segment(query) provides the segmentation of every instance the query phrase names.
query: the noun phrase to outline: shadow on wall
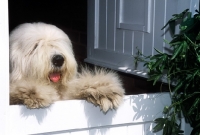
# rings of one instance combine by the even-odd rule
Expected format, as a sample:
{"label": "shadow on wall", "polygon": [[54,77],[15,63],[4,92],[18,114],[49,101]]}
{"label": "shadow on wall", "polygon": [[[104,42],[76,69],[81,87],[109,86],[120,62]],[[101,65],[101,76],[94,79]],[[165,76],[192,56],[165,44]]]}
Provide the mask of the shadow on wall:
{"label": "shadow on wall", "polygon": [[99,107],[95,107],[94,105],[90,104],[85,104],[84,109],[85,115],[87,119],[88,127],[92,129],[89,130],[89,135],[96,135],[100,133],[100,135],[106,135],[108,128],[106,128],[107,126],[112,125],[112,121],[116,114],[116,110],[110,110],[106,113],[104,113],[99,111]]}
{"label": "shadow on wall", "polygon": [[41,124],[49,111],[51,110],[51,107],[49,107],[45,109],[27,109],[25,106],[21,105],[21,107],[20,111],[21,117],[26,117],[24,118],[32,117],[36,118],[38,123]]}
{"label": "shadow on wall", "polygon": [[164,105],[166,101],[161,100],[164,98],[159,98],[163,95],[155,94],[150,95],[146,95],[142,94],[144,95],[138,95],[138,97],[136,98],[132,98],[132,102],[134,105],[132,106],[133,110],[135,113],[134,118],[133,116],[133,121],[140,119],[144,120],[145,121],[149,121],[154,120],[157,115],[161,113],[162,113],[162,107],[160,111],[157,109],[159,109],[158,107],[158,103],[156,102],[160,102]]}
{"label": "shadow on wall", "polygon": [[88,127],[92,128],[89,131],[89,135],[98,135],[96,134],[104,135],[117,134],[122,131],[124,135],[130,135],[134,133],[134,134],[141,135],[143,134],[148,135],[153,135],[153,133],[151,132],[153,124],[153,120],[159,117],[162,117],[162,111],[164,107],[165,106],[170,104],[170,97],[168,93],[162,93],[158,94],[143,94],[139,95],[127,96],[125,97],[123,105],[116,111],[115,110],[111,111],[110,111],[106,114],[100,113],[98,107],[95,109],[89,104],[87,104],[84,108],[87,119]]}
{"label": "shadow on wall", "polygon": [[[95,107],[94,105],[83,100],[59,101],[47,108],[41,109],[28,109],[24,106],[13,106],[19,108],[19,112],[11,108],[12,115],[11,119],[15,119],[16,123],[12,123],[13,130],[14,134],[16,129],[22,131],[22,133],[25,129],[27,133],[31,133],[33,131],[35,135],[62,134],[67,134],[67,133],[71,135],[75,134],[88,135],[112,135],[116,134],[123,133],[123,135],[133,135],[131,134],[140,135],[144,134],[147,135],[153,135],[153,133],[151,132],[153,124],[153,120],[159,117],[162,117],[162,113],[163,107],[170,104],[170,98],[169,93],[163,93],[159,94],[145,94],[137,95],[125,96],[123,104],[116,110],[109,111],[105,114],[100,111],[99,107]],[[15,118],[14,115],[16,115],[20,118]],[[24,125],[22,130],[21,124],[25,124]],[[31,126],[35,126],[34,130]]]}

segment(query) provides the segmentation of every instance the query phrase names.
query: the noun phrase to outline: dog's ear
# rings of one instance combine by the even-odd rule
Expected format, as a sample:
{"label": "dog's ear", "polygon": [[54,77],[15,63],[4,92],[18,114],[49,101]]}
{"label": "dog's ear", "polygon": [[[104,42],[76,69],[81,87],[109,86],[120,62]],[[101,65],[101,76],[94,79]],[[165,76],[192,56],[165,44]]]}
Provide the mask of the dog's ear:
{"label": "dog's ear", "polygon": [[21,74],[20,70],[19,70],[15,68],[15,69],[11,71],[10,76],[10,82],[14,82],[21,79],[22,78],[22,74]]}
{"label": "dog's ear", "polygon": [[21,59],[21,52],[19,51],[20,49],[19,44],[20,44],[17,40],[13,40],[13,37],[11,37],[10,40],[10,60],[9,58],[10,70],[9,68],[10,72],[10,81],[12,82],[18,80],[20,80],[21,79],[23,75],[22,74],[22,66],[20,65],[23,65],[22,60],[24,59]]}

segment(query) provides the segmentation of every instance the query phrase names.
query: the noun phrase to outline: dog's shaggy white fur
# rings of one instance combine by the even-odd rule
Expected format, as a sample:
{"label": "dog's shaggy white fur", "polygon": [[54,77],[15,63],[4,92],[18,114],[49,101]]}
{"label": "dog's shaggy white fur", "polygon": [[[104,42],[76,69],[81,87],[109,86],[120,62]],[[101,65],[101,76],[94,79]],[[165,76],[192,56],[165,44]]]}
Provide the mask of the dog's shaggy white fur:
{"label": "dog's shaggy white fur", "polygon": [[95,105],[100,107],[105,113],[110,109],[114,109],[118,107],[123,100],[124,92],[121,82],[116,74],[112,72],[101,69],[96,69],[92,71],[88,69],[84,69],[79,74],[77,71],[77,64],[73,54],[72,45],[67,35],[60,29],[53,25],[42,23],[25,23],[16,28],[10,35],[10,69],[11,67],[10,76],[10,104],[23,104],[30,108],[39,108],[46,107],[58,100],[75,99],[84,99],[91,102]]}

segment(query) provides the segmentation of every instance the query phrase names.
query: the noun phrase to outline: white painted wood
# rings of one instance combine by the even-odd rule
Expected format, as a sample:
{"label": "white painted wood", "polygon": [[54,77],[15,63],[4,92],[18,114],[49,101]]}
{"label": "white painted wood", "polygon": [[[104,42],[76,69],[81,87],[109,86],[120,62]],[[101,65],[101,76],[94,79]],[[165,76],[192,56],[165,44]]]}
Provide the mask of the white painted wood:
{"label": "white painted wood", "polygon": [[0,99],[0,121],[0,134],[3,135],[7,135],[8,128],[8,124],[9,102],[9,54],[8,31],[8,1],[6,0],[0,0],[0,47],[0,76],[1,74],[0,81],[0,87],[1,85],[0,92],[1,90]]}
{"label": "white painted wood", "polygon": [[117,15],[118,19],[117,20],[118,28],[126,29],[135,31],[148,32],[149,34],[150,30],[151,11],[152,12],[151,2],[152,4],[151,0],[133,0],[129,1],[123,0],[117,0],[117,7],[118,5]]}
{"label": "white painted wood", "polygon": [[[148,70],[144,68],[141,61],[135,69],[134,62],[134,58],[137,54],[136,46],[145,56],[157,54],[154,48],[164,52],[170,53],[169,45],[163,42],[165,38],[165,40],[171,41],[172,37],[167,26],[164,30],[160,30],[174,14],[180,13],[187,8],[190,8],[190,11],[194,12],[194,10],[199,8],[199,1],[197,0],[134,0],[111,0],[113,1],[105,0],[88,0],[88,40],[88,55],[85,60],[86,62],[110,68],[124,72],[145,77],[147,77],[140,74],[136,74],[134,70],[145,72]],[[176,33],[180,32],[177,24]]]}
{"label": "white painted wood", "polygon": [[[152,131],[152,121],[158,117],[162,117],[162,111],[163,107],[170,104],[170,97],[168,93],[161,93],[159,94],[146,94],[126,96],[122,105],[118,110],[114,111],[110,111],[105,114],[100,111],[99,107],[94,107],[91,103],[81,100],[59,101],[52,105],[48,108],[42,109],[36,109],[30,110],[23,106],[18,105],[10,106],[9,127],[9,135],[38,134],[36,135],[46,134],[50,134],[83,135],[110,135],[120,133],[123,135],[130,135],[134,134],[141,135],[153,135]],[[160,135],[160,133],[156,134]],[[182,124],[185,125],[185,123]]]}

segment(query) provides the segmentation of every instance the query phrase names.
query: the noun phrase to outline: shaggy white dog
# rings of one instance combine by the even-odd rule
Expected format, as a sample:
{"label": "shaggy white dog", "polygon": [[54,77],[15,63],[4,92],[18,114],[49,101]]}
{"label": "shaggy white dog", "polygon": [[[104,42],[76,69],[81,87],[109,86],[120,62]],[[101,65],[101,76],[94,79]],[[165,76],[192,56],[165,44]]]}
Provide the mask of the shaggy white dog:
{"label": "shaggy white dog", "polygon": [[123,100],[124,92],[121,82],[118,77],[115,73],[106,71],[101,69],[95,69],[94,71],[90,71],[87,69],[83,69],[81,73],[77,73],[77,64],[73,54],[72,45],[67,35],[60,29],[53,25],[42,23],[25,23],[16,28],[10,35],[10,69],[11,67],[10,76],[10,104],[23,104],[30,108],[39,108],[46,107],[58,100],[77,99],[84,99],[91,102],[95,105],[100,107],[105,113],[110,109],[114,109],[118,107]]}

